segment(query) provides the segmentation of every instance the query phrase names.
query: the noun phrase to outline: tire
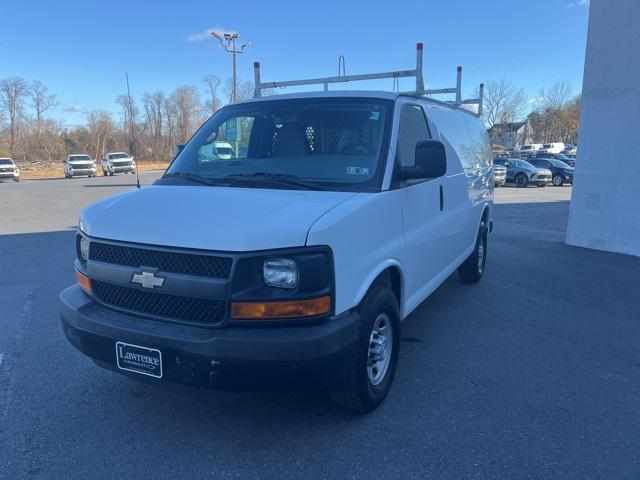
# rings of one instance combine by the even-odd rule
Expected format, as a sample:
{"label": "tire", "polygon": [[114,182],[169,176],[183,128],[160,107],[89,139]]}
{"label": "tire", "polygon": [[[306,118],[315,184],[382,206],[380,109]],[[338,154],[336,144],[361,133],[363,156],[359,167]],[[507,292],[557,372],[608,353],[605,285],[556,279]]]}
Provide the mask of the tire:
{"label": "tire", "polygon": [[109,173],[108,171],[109,176],[114,176],[114,173],[109,171]]}
{"label": "tire", "polygon": [[[389,391],[395,374],[400,346],[401,330],[398,304],[395,296],[388,287],[378,284],[374,284],[365,297],[358,308],[360,316],[359,325],[359,334],[356,357],[346,377],[339,382],[329,387],[329,394],[335,403],[345,408],[364,413],[370,412],[380,405]],[[370,357],[379,353],[371,350],[381,346],[385,357],[370,365]],[[374,341],[374,327],[381,333],[375,336],[378,341]]]}
{"label": "tire", "polygon": [[564,184],[564,180],[562,176],[560,175],[554,175],[552,179],[552,184],[555,186],[561,186]]}
{"label": "tire", "polygon": [[15,183],[16,181],[16,183],[21,181],[21,178],[20,177],[16,177],[12,180],[14,180]]}
{"label": "tire", "polygon": [[518,173],[515,177],[515,183],[517,187],[521,188],[525,188],[529,185],[529,180],[526,174],[522,173]]}
{"label": "tire", "polygon": [[107,173],[104,169],[103,172],[103,176],[107,176]]}
{"label": "tire", "polygon": [[483,219],[480,225],[474,250],[465,261],[457,270],[459,278],[464,283],[469,284],[479,282],[483,275],[485,270],[487,252],[488,236],[488,231],[485,218]]}

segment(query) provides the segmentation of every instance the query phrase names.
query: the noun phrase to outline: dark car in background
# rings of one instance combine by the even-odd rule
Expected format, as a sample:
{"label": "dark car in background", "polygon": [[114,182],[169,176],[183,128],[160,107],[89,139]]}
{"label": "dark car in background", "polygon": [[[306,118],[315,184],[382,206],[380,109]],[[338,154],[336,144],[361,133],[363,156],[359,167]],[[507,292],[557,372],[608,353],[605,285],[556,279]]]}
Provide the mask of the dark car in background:
{"label": "dark car in background", "polygon": [[535,167],[526,160],[513,158],[496,158],[493,162],[507,168],[506,183],[513,183],[518,187],[525,188],[531,183],[540,187],[544,187],[550,184],[552,179],[551,171],[547,169]]}
{"label": "dark car in background", "polygon": [[539,152],[541,153],[536,154],[535,158],[547,158],[556,159],[561,161],[565,163],[571,167],[575,167],[575,158],[562,153],[558,154],[546,154],[543,152]]}
{"label": "dark car in background", "polygon": [[550,170],[552,174],[552,184],[555,186],[561,186],[566,183],[573,184],[574,172],[574,168],[560,160],[553,158],[537,158],[529,160],[529,162],[536,167]]}

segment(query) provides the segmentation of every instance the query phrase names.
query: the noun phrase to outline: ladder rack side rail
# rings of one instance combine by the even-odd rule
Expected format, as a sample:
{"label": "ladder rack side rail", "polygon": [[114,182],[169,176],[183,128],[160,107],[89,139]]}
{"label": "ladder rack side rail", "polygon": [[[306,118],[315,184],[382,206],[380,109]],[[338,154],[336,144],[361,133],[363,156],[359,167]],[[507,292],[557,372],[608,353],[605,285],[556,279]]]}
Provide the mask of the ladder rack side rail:
{"label": "ladder rack side rail", "polygon": [[462,79],[462,67],[458,65],[457,69],[456,90],[455,95],[456,93],[456,104],[461,105],[462,99],[461,93]]}
{"label": "ladder rack side rail", "polygon": [[284,81],[272,82],[264,82],[260,84],[261,89],[268,88],[277,88],[295,86],[338,83],[344,83],[352,81],[359,81],[392,78],[412,77],[416,76],[416,70],[405,70],[403,71],[399,71],[383,72],[367,74],[361,74],[344,76],[322,77],[308,79]]}

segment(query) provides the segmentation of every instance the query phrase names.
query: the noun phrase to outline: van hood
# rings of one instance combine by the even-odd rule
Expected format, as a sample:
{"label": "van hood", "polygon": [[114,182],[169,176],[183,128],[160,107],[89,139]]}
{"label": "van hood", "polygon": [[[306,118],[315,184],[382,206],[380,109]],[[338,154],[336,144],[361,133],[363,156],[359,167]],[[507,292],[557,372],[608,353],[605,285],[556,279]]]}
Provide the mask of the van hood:
{"label": "van hood", "polygon": [[330,209],[356,195],[352,192],[339,192],[191,186],[149,186],[114,196],[87,207],[82,213],[80,223],[86,235],[99,238],[145,244],[223,251],[250,251],[301,246],[305,245],[308,231],[315,221]]}

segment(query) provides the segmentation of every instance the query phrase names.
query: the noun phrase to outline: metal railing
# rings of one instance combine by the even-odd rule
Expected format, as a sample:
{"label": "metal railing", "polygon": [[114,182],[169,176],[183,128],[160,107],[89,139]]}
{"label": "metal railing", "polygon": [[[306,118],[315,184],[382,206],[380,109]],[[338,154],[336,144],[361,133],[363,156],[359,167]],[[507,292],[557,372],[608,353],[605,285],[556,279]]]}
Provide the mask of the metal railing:
{"label": "metal railing", "polygon": [[482,115],[483,104],[484,84],[480,84],[478,98],[462,100],[462,67],[457,67],[456,86],[451,88],[425,89],[423,77],[423,43],[416,43],[416,68],[412,70],[400,70],[365,74],[347,75],[343,56],[340,55],[338,75],[330,77],[321,77],[305,79],[274,82],[261,82],[260,62],[254,62],[254,80],[255,84],[254,97],[261,97],[264,89],[284,88],[294,86],[323,85],[326,92],[330,84],[394,78],[394,85],[398,78],[415,77],[416,81],[415,91],[405,92],[422,96],[428,96],[446,94],[455,94],[455,101],[445,102],[458,106],[478,104],[478,116]]}

